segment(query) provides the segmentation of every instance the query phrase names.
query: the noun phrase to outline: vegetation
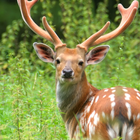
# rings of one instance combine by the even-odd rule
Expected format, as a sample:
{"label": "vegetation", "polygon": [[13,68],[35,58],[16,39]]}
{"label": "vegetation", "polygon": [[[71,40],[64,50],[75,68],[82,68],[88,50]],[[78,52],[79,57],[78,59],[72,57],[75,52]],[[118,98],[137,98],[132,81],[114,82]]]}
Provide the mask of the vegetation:
{"label": "vegetation", "polygon": [[[48,44],[53,48],[52,44],[34,34],[24,23],[21,18],[20,20],[16,20],[7,26],[6,32],[3,33],[0,43],[0,139],[5,140],[52,140],[64,140],[68,139],[64,124],[61,118],[55,99],[55,69],[53,65],[44,63],[38,59],[32,46],[32,42],[42,42]],[[57,1],[45,0],[40,0],[32,10],[32,16],[39,25],[42,26],[40,17],[46,15],[48,21],[56,31],[63,41],[67,43],[69,47],[74,47],[79,43],[83,41],[91,35],[96,32],[109,20],[107,8],[107,0],[105,0],[99,4],[96,14],[93,12],[94,6],[91,0],[86,1],[82,0],[77,1],[75,0],[61,0]],[[140,21],[139,23],[140,15],[137,13],[136,17],[131,26],[120,36],[115,39],[104,44],[110,45],[110,50],[105,60],[101,63],[97,65],[88,67],[86,71],[89,82],[96,87],[100,89],[119,85],[136,88],[140,91]],[[110,32],[118,26],[121,18],[117,10],[115,21],[111,23],[111,25],[107,32]],[[40,13],[37,11],[43,11]],[[40,21],[36,20],[40,18]]]}

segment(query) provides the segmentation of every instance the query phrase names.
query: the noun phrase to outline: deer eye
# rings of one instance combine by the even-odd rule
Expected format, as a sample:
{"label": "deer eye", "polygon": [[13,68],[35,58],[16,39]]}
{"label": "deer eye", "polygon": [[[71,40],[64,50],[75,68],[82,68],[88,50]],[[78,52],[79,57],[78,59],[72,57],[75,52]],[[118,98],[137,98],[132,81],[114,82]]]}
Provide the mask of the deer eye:
{"label": "deer eye", "polygon": [[84,62],[82,61],[81,60],[78,64],[81,66],[82,66]]}
{"label": "deer eye", "polygon": [[60,60],[58,59],[56,59],[56,63],[59,64],[60,64]]}

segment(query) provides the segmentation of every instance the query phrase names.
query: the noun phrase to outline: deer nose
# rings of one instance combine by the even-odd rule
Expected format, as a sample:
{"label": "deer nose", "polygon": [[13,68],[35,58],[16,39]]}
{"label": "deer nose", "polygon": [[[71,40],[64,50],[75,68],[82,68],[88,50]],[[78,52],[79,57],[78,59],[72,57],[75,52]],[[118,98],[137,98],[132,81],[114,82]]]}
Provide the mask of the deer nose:
{"label": "deer nose", "polygon": [[73,75],[73,70],[71,69],[64,69],[62,72],[62,77],[65,78],[71,78]]}

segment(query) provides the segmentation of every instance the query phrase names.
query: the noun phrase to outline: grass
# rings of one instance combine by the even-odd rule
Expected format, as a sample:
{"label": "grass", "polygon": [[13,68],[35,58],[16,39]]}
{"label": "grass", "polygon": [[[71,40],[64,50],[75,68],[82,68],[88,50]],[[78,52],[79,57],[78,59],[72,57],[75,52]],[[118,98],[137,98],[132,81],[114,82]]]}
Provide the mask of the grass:
{"label": "grass", "polygon": [[7,74],[1,74],[0,79],[0,135],[0,139],[7,140],[48,140],[54,139],[56,140],[67,139],[67,134],[65,130],[64,124],[59,113],[56,103],[55,98],[55,82],[53,77],[50,78],[48,75],[42,74],[43,72],[38,70],[37,72],[31,73],[26,69],[22,68],[23,64],[23,60],[16,61],[19,59],[15,58],[10,61],[15,62],[11,67],[11,71]]}

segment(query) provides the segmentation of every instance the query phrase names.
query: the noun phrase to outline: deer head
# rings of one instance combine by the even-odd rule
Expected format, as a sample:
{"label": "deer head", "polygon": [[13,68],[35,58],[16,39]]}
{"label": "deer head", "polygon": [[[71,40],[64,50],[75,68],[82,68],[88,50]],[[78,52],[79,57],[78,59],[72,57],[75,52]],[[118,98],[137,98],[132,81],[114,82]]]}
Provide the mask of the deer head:
{"label": "deer head", "polygon": [[30,15],[30,10],[32,7],[37,1],[38,0],[27,1],[29,0],[17,0],[20,8],[21,12],[23,18],[26,23],[33,31],[49,41],[54,44],[56,52],[55,52],[48,46],[42,43],[34,43],[33,45],[39,58],[45,62],[53,63],[55,65],[56,69],[56,79],[62,82],[73,82],[73,83],[77,82],[81,79],[82,75],[83,72],[86,67],[87,66],[91,64],[96,64],[102,61],[105,57],[109,49],[109,46],[105,45],[99,46],[93,49],[89,52],[87,53],[89,47],[91,47],[102,43],[112,39],[113,38],[114,38],[123,32],[131,23],[138,7],[138,2],[134,1],[128,9],[122,8],[124,7],[120,4],[119,3],[118,8],[122,16],[122,19],[120,24],[119,27],[110,33],[103,35],[103,34],[109,26],[110,22],[107,22],[105,26],[99,31],[91,36],[85,41],[82,43],[77,45],[75,49],[71,49],[66,47],[66,44],[62,43],[62,42],[53,30],[49,25],[46,20],[46,17],[43,17],[42,20],[44,27],[46,31],[42,29],[38,26],[35,24]]}

